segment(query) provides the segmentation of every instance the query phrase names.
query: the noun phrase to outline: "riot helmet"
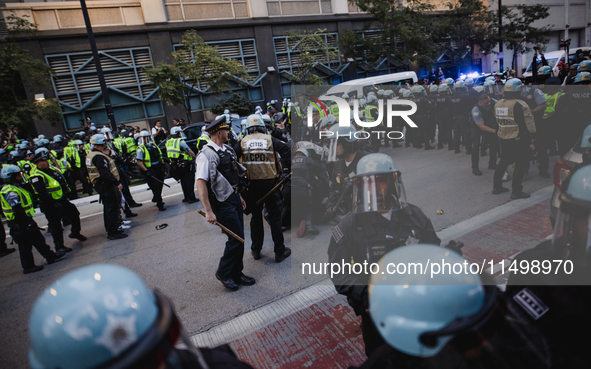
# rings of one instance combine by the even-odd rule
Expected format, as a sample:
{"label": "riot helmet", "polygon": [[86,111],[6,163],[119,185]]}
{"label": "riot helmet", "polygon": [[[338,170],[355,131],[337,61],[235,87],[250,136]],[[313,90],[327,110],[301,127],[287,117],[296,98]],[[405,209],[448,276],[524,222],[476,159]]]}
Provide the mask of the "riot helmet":
{"label": "riot helmet", "polygon": [[589,60],[583,60],[578,66],[577,70],[579,73],[582,72],[591,72],[591,61]]}
{"label": "riot helmet", "polygon": [[[245,127],[248,134],[252,134],[257,132],[260,133],[267,133],[266,128],[264,121],[264,116],[262,117],[256,114],[249,115],[246,121]],[[271,118],[266,115],[269,119]]]}
{"label": "riot helmet", "polygon": [[[591,266],[591,163],[575,169],[562,184],[560,199],[560,211],[555,222],[554,231],[552,238],[552,244],[555,254],[562,256],[565,260],[569,260],[587,266]],[[589,126],[585,131],[591,130]]]}
{"label": "riot helmet", "polygon": [[151,134],[146,130],[142,130],[139,134],[138,141],[139,144],[148,145],[146,144],[153,143],[153,139]]}
{"label": "riot helmet", "polygon": [[390,211],[396,211],[402,209],[408,205],[402,180],[400,171],[396,169],[393,159],[388,155],[379,153],[373,153],[365,156],[359,160],[356,170],[356,174],[353,178],[353,213],[372,212],[388,213]]}
{"label": "riot helmet", "polygon": [[500,92],[498,86],[494,81],[495,80],[485,80],[484,83],[483,87],[485,88],[483,90],[486,94],[491,95],[500,95]]}
{"label": "riot helmet", "polygon": [[36,302],[32,310],[29,321],[29,362],[32,368],[164,368],[177,367],[172,364],[181,361],[175,346],[180,343],[187,347],[202,367],[207,367],[201,353],[192,343],[182,326],[170,301],[159,292],[150,290],[140,277],[130,270],[117,265],[107,264],[96,264],[77,269],[61,277],[46,288]]}
{"label": "riot helmet", "polygon": [[108,141],[112,141],[114,138],[111,130],[109,127],[105,127],[100,130],[101,135],[102,133]]}
{"label": "riot helmet", "polygon": [[437,260],[448,265],[465,265],[467,260],[454,251],[435,245],[419,244],[399,247],[387,253],[379,262],[380,270],[391,270],[393,264],[396,268],[397,273],[376,274],[371,276],[369,291],[370,315],[378,331],[388,345],[405,354],[417,357],[432,357],[439,353],[448,343],[455,344],[456,348],[464,352],[481,345],[483,341],[495,335],[499,326],[504,320],[504,304],[495,285],[484,285],[481,275],[469,271],[460,273],[445,270],[434,277],[420,273],[402,272],[401,267],[429,264],[429,260]]}
{"label": "riot helmet", "polygon": [[574,83],[577,84],[581,84],[588,85],[590,82],[590,78],[591,74],[588,72],[580,72],[575,76]]}

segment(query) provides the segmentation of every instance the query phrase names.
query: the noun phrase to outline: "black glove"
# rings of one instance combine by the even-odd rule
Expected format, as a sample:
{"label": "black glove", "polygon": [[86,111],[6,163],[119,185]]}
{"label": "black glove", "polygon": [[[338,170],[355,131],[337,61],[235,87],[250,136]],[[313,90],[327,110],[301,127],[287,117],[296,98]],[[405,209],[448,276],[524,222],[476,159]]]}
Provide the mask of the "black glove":
{"label": "black glove", "polygon": [[445,246],[444,247],[452,250],[459,254],[459,255],[463,255],[461,248],[465,245],[461,242],[457,242],[454,240],[452,240]]}

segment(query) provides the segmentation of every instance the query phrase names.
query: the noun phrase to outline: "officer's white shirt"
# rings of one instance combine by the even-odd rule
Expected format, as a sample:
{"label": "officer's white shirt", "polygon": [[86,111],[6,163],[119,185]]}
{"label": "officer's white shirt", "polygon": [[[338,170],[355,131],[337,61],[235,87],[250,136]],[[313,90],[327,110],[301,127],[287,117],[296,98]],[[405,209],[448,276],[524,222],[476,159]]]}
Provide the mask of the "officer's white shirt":
{"label": "officer's white shirt", "polygon": [[[197,157],[196,164],[196,180],[202,179],[209,182],[209,162],[206,156],[200,153]],[[203,147],[202,152],[204,148],[205,150],[205,146],[210,146],[216,151],[222,150],[223,151],[227,151],[227,149],[224,145],[221,147],[211,140]]]}
{"label": "officer's white shirt", "polygon": [[[154,136],[158,133],[158,129],[157,127],[153,127],[151,131],[152,131],[152,135]],[[165,128],[164,130],[164,127],[160,127],[165,134],[167,132]]]}

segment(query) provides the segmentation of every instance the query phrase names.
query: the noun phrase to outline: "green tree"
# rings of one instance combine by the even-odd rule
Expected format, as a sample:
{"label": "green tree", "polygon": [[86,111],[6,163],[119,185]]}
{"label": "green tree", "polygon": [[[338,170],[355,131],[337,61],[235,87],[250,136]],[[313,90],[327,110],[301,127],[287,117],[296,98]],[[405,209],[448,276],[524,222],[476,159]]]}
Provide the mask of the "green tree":
{"label": "green tree", "polygon": [[[435,8],[432,4],[425,0],[404,1],[400,0],[348,0],[352,4],[358,6],[361,10],[367,12],[373,16],[375,20],[369,27],[380,30],[380,40],[375,40],[380,50],[379,54],[381,58],[393,56],[399,61],[409,63],[415,61],[426,67],[432,67],[442,50],[441,42],[444,36],[441,31],[441,27],[437,19],[430,14]],[[378,49],[374,47],[371,51]]]}
{"label": "green tree", "polygon": [[198,36],[195,30],[189,30],[183,36],[181,40],[183,48],[172,53],[173,64],[160,64],[154,67],[145,68],[147,80],[159,87],[158,94],[159,98],[168,105],[184,106],[189,124],[191,123],[191,99],[201,94],[212,93],[217,95],[229,90],[232,82],[242,85],[247,83],[250,78],[244,66],[236,60],[225,58],[213,47],[205,43],[202,38]]}
{"label": "green tree", "polygon": [[211,112],[218,115],[222,114],[226,108],[232,113],[238,114],[240,116],[247,116],[251,114],[253,110],[253,106],[250,101],[239,94],[233,93],[229,98],[220,100],[220,104],[216,104],[211,107]]}
{"label": "green tree", "polygon": [[[35,59],[12,38],[8,38],[6,42],[0,44],[0,126],[4,129],[14,126],[26,129],[33,119],[47,119],[53,126],[62,121],[60,106],[57,99],[47,99],[39,102],[27,100],[26,92],[32,92],[50,85],[50,78],[53,74],[52,69],[41,61]],[[13,34],[28,35],[34,34],[36,25],[23,18],[10,15],[6,19],[8,28]]]}
{"label": "green tree", "polygon": [[286,32],[289,47],[292,53],[297,53],[298,57],[297,65],[292,66],[292,81],[304,85],[321,85],[325,84],[324,80],[314,72],[315,66],[319,63],[329,66],[334,63],[338,62],[339,58],[338,48],[336,46],[334,36],[326,34],[326,29],[318,29],[317,31],[311,32],[304,30],[290,30]]}
{"label": "green tree", "polygon": [[459,0],[454,3],[447,3],[449,10],[444,12],[440,22],[441,33],[448,37],[449,42],[453,42],[455,47],[448,48],[448,52],[452,58],[455,65],[460,70],[463,63],[463,56],[468,50],[472,55],[477,45],[481,53],[486,54],[490,54],[498,42],[498,24],[494,12],[488,10],[488,7],[480,0]]}
{"label": "green tree", "polygon": [[543,20],[549,16],[548,7],[540,5],[519,5],[512,7],[503,6],[501,10],[503,18],[503,26],[501,36],[501,40],[507,45],[507,49],[514,51],[512,61],[512,69],[516,69],[517,58],[519,54],[525,54],[532,51],[532,45],[545,45],[549,42],[548,35],[551,33],[551,26],[536,27],[532,25],[537,21]]}

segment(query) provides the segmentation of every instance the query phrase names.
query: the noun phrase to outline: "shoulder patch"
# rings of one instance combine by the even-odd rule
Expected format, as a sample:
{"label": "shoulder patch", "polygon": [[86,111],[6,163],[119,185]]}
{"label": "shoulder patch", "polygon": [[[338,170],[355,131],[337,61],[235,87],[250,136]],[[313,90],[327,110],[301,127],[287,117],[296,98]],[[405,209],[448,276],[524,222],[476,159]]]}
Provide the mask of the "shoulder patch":
{"label": "shoulder patch", "polygon": [[33,177],[31,180],[32,183],[35,183],[39,181],[39,178],[37,177]]}
{"label": "shoulder patch", "polygon": [[528,288],[524,288],[512,297],[534,320],[537,320],[547,312],[549,311],[549,308],[531,291]]}
{"label": "shoulder patch", "polygon": [[338,225],[334,227],[332,231],[332,236],[338,244],[341,241],[344,236]]}

